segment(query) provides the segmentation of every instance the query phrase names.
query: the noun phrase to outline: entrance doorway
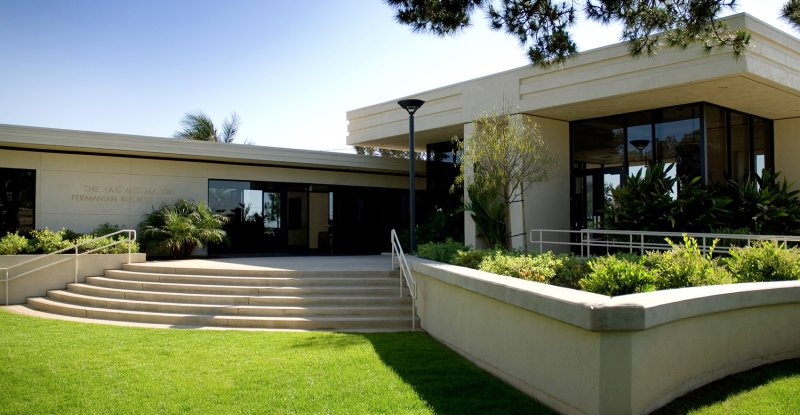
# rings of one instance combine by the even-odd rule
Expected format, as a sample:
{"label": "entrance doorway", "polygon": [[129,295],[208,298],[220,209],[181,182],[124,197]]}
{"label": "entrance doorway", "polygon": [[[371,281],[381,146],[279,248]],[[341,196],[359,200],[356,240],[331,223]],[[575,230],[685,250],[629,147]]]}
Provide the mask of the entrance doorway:
{"label": "entrance doorway", "polygon": [[611,200],[611,190],[620,186],[622,178],[623,169],[619,167],[601,168],[578,171],[574,174],[573,211],[572,227],[576,230],[587,228],[598,228],[603,227],[607,209]]}

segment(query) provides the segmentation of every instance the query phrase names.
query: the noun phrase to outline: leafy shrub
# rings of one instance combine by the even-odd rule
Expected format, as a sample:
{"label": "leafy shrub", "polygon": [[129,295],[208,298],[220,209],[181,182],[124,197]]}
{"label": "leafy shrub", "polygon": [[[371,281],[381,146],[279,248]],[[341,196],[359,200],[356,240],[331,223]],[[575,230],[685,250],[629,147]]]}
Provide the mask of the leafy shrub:
{"label": "leafy shrub", "polygon": [[730,196],[733,201],[732,206],[736,226],[750,229],[758,234],[800,234],[800,191],[791,189],[785,178],[780,179],[780,173],[763,170],[761,177],[756,176],[740,182],[730,181],[728,189]]}
{"label": "leafy shrub", "polygon": [[551,252],[538,255],[506,253],[497,250],[494,255],[485,257],[479,266],[480,270],[519,278],[532,281],[547,283],[555,276],[557,268],[561,266],[562,258],[558,258]]}
{"label": "leafy shrub", "polygon": [[550,281],[550,284],[563,287],[575,289],[580,289],[579,281],[591,271],[588,265],[588,259],[579,257],[571,254],[562,254],[557,256],[560,260],[560,264],[555,270],[555,274]]}
{"label": "leafy shrub", "polygon": [[800,248],[786,248],[785,245],[769,241],[760,241],[749,247],[731,249],[730,256],[725,259],[725,264],[737,282],[750,282],[800,279]]}
{"label": "leafy shrub", "polygon": [[113,225],[107,222],[98,226],[98,227],[91,233],[98,236],[102,236],[110,234],[121,230],[123,226],[117,225]]}
{"label": "leafy shrub", "polygon": [[26,252],[28,249],[29,242],[27,238],[21,235],[17,232],[12,233],[8,233],[0,239],[0,255],[14,255]]}
{"label": "leafy shrub", "polygon": [[453,259],[451,263],[454,265],[462,266],[474,269],[478,269],[482,261],[487,257],[495,254],[496,250],[492,249],[468,249],[458,251],[456,256]]}
{"label": "leafy shrub", "polygon": [[579,281],[580,287],[586,291],[610,296],[614,296],[651,291],[655,290],[654,275],[640,262],[632,262],[618,256],[597,257],[588,263],[591,272]]}
{"label": "leafy shrub", "polygon": [[[99,237],[93,234],[88,234],[80,237],[73,242],[76,244],[85,244],[79,248],[81,252],[90,252],[98,254],[124,254],[128,253],[128,238],[123,235],[117,238],[107,237],[95,239]],[[131,246],[131,252],[134,253],[139,252],[139,244],[134,240]],[[119,243],[100,249],[99,248],[109,245],[116,241],[120,242]]]}
{"label": "leafy shrub", "polygon": [[462,243],[456,242],[449,238],[444,242],[439,243],[435,242],[431,242],[423,244],[417,246],[417,254],[419,257],[445,263],[452,263],[454,259],[460,251],[464,251],[469,249]]}
{"label": "leafy shrub", "polygon": [[629,176],[624,186],[611,190],[613,198],[605,224],[611,229],[659,231],[672,230],[673,220],[672,216],[675,204],[672,195],[672,190],[677,181],[676,177],[671,177],[669,173],[673,167],[661,163],[647,167],[646,171],[639,170],[636,174]]}
{"label": "leafy shrub", "polygon": [[716,239],[707,254],[703,254],[699,248],[696,239],[683,235],[683,245],[674,244],[669,238],[665,238],[672,248],[671,250],[662,252],[648,252],[642,259],[642,264],[653,272],[656,289],[666,289],[732,283],[733,281],[729,273],[719,264],[717,259],[713,258],[713,251],[716,245]]}
{"label": "leafy shrub", "polygon": [[76,234],[63,228],[58,231],[53,231],[48,228],[40,230],[35,230],[31,232],[33,239],[33,251],[37,253],[43,253],[45,254],[59,251],[69,247],[74,244],[69,239],[65,237],[68,234],[72,235]]}

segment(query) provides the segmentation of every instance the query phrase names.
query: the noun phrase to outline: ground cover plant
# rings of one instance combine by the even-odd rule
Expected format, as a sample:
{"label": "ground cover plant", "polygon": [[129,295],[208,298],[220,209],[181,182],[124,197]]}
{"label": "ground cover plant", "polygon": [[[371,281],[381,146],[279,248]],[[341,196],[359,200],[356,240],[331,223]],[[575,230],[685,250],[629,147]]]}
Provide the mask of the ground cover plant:
{"label": "ground cover plant", "polygon": [[424,258],[509,276],[612,296],[666,289],[746,282],[800,280],[800,249],[771,241],[759,241],[750,246],[732,247],[728,257],[717,256],[714,252],[715,243],[708,252],[703,252],[694,238],[684,236],[681,244],[668,240],[671,250],[647,252],[644,256],[627,253],[588,258],[580,258],[570,254],[554,254],[550,252],[535,254],[499,249],[485,250],[474,250],[457,243],[419,245],[418,255]]}
{"label": "ground cover plant", "polygon": [[[127,234],[120,234],[110,237],[100,237],[120,230],[120,227],[105,223],[90,233],[80,234],[64,228],[56,231],[47,228],[31,231],[28,235],[17,232],[10,232],[0,238],[0,255],[39,254],[46,254],[56,252],[78,244],[83,244],[79,248],[79,252],[89,252],[103,254],[128,253]],[[131,245],[131,252],[139,252],[139,244],[134,240]],[[115,241],[121,242],[111,246]]]}
{"label": "ground cover plant", "polygon": [[34,318],[0,311],[0,414],[173,413],[235,413],[428,414],[482,414],[486,413],[551,414],[547,408],[476,367],[422,332],[350,334],[343,333],[149,329],[88,324]]}

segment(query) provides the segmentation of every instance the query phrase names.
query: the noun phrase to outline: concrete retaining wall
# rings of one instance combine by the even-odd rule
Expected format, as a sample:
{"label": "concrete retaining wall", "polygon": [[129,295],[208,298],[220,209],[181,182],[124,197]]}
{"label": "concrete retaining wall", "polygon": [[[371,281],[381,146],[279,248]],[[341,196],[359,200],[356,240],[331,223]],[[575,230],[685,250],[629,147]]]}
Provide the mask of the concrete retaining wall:
{"label": "concrete retaining wall", "polygon": [[[12,269],[9,274],[11,278],[22,273],[50,264],[61,261],[63,262],[9,281],[8,292],[8,304],[23,304],[28,297],[46,296],[48,290],[63,289],[70,283],[75,282],[75,255],[55,255]],[[102,275],[105,269],[120,269],[128,260],[128,254],[90,254],[78,256],[78,282],[84,282],[85,276]],[[15,255],[11,256],[0,256],[0,304],[6,304],[5,272],[2,268],[7,268],[44,255]],[[146,261],[146,255],[142,253],[131,254],[131,262],[137,263]]]}
{"label": "concrete retaining wall", "polygon": [[547,285],[413,258],[410,263],[418,285],[417,306],[423,329],[481,367],[562,413],[577,414],[635,414],[648,413],[689,391],[721,377],[771,362],[800,356],[800,281],[741,284],[680,289],[610,298],[605,296]]}

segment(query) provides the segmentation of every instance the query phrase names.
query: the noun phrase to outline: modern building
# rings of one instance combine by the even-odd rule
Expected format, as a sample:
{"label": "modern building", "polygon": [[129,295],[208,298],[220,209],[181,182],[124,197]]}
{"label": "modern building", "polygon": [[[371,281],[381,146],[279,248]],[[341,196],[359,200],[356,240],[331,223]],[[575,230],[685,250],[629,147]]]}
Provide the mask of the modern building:
{"label": "modern building", "polygon": [[[227,226],[231,246],[212,248],[211,253],[373,253],[389,250],[389,229],[408,227],[408,162],[360,155],[101,133],[0,125],[0,235],[8,231],[63,227],[81,233],[92,231],[104,223],[135,229],[147,213],[165,203],[172,203],[182,198],[207,202],[212,209],[231,218]],[[417,188],[425,194],[425,163],[419,163]]]}
{"label": "modern building", "polygon": [[[524,235],[523,222],[528,228],[577,229],[589,226],[601,214],[606,187],[618,185],[647,162],[672,163],[676,174],[701,177],[708,184],[771,168],[781,172],[791,182],[800,180],[800,114],[800,40],[743,13],[726,19],[731,28],[746,28],[752,35],[753,46],[737,59],[726,48],[705,53],[699,45],[685,50],[664,49],[657,56],[636,58],[629,56],[626,44],[618,44],[584,52],[561,66],[548,69],[524,67],[412,95],[427,102],[415,115],[417,150],[448,149],[452,137],[467,138],[475,127],[472,122],[484,113],[510,109],[520,117],[529,117],[540,125],[544,141],[560,160],[549,181],[533,185],[525,196],[525,210],[515,203],[510,232]],[[407,145],[407,117],[394,100],[348,112],[348,144],[402,148]],[[469,216],[465,220],[466,243],[480,244]],[[514,239],[514,246],[523,247],[525,239],[523,235]]]}
{"label": "modern building", "polygon": [[[728,17],[729,27],[749,30],[754,46],[737,59],[726,48],[705,53],[699,45],[685,50],[667,49],[652,57],[631,58],[624,43],[584,52],[561,66],[547,69],[524,67],[412,95],[427,102],[416,113],[416,151],[428,153],[427,161],[417,161],[418,224],[432,211],[454,207],[449,188],[457,170],[452,138],[467,138],[475,128],[473,121],[486,112],[506,110],[539,123],[544,140],[559,160],[548,181],[533,185],[525,196],[525,205],[513,204],[511,227],[516,247],[525,247],[526,229],[578,229],[592,225],[603,209],[606,188],[624,183],[628,174],[656,161],[674,164],[674,174],[700,177],[708,184],[770,168],[781,172],[791,182],[800,181],[800,117],[800,40],[745,14]],[[389,228],[408,229],[408,161],[346,154],[16,126],[0,126],[0,231],[64,227],[84,233],[104,223],[134,227],[156,206],[183,198],[207,202],[211,208],[232,218],[227,229],[233,243],[219,252],[264,254],[294,252],[329,253],[379,252],[387,249]],[[393,100],[348,112],[348,144],[401,149],[408,148],[408,114]],[[464,220],[465,243],[481,245],[469,215]]]}

